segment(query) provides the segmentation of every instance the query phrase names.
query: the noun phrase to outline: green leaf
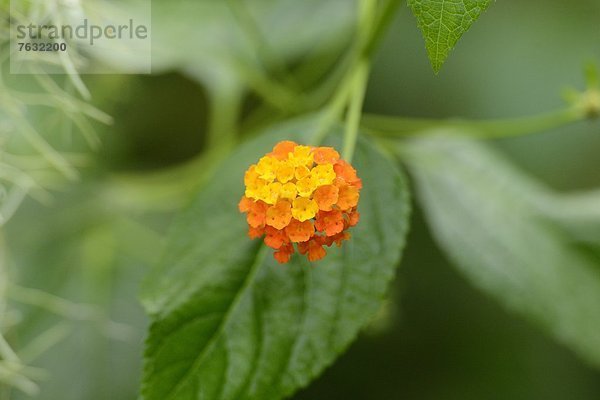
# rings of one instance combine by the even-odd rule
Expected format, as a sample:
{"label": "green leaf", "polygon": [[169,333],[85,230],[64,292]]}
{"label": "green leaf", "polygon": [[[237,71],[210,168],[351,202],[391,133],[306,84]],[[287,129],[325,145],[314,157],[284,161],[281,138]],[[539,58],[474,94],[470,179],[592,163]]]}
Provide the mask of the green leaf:
{"label": "green leaf", "polygon": [[546,203],[541,209],[544,215],[553,221],[575,242],[590,245],[600,249],[600,189],[595,191],[567,194],[556,196]]}
{"label": "green leaf", "polygon": [[491,0],[408,0],[408,4],[416,17],[426,43],[426,48],[433,68],[436,73],[440,70],[447,57],[460,38],[489,6]]}
{"label": "green leaf", "polygon": [[431,137],[412,142],[407,151],[409,162],[418,185],[418,192],[432,231],[438,242],[462,273],[476,285],[516,312],[533,320],[588,361],[600,367],[600,270],[591,257],[575,248],[564,233],[548,219],[542,217],[539,206],[548,202],[549,192],[526,177],[481,145],[461,138]]}
{"label": "green leaf", "polygon": [[[258,82],[248,82],[264,78],[265,70],[270,71],[277,64],[284,65],[295,62],[311,53],[334,51],[343,47],[352,33],[355,22],[354,7],[346,0],[246,0],[239,2],[248,12],[250,18],[258,31],[260,42],[256,43],[256,32],[240,23],[228,1],[196,0],[152,1],[152,67],[154,74],[177,69],[210,88],[216,86],[221,90],[241,90]],[[129,55],[103,52],[97,54],[101,60],[127,70],[140,56],[133,47]],[[148,2],[143,1],[138,3],[121,2],[136,22],[147,9]],[[270,55],[266,60],[257,60],[261,52],[259,45]]]}
{"label": "green leaf", "polygon": [[[297,254],[289,264],[280,265],[273,259],[271,250],[247,238],[245,218],[237,210],[237,203],[243,192],[243,173],[246,168],[264,154],[279,140],[288,139],[306,142],[308,136],[316,127],[310,120],[281,127],[243,145],[222,166],[212,181],[177,219],[170,233],[165,255],[148,279],[143,291],[143,301],[152,319],[146,350],[142,395],[145,400],[228,399],[275,400],[285,398],[314,379],[343,352],[377,311],[400,259],[408,224],[408,196],[403,176],[394,163],[363,139],[358,144],[353,162],[363,180],[360,206],[361,222],[352,229],[352,239],[339,248],[331,247],[324,259],[313,265]],[[333,135],[327,142],[339,148],[341,135]]]}

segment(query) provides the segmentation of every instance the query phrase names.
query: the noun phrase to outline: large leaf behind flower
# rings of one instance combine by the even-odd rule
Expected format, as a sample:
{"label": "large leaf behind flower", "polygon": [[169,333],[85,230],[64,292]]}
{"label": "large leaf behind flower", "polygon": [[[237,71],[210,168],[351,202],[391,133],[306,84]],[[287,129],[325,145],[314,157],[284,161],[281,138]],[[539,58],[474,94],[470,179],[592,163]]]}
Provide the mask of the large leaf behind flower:
{"label": "large leaf behind flower", "polygon": [[596,366],[600,366],[600,271],[596,258],[574,246],[573,240],[590,241],[590,234],[597,233],[598,211],[593,205],[594,196],[572,197],[553,193],[521,173],[481,144],[463,138],[451,137],[458,132],[452,130],[441,130],[439,136],[413,140],[406,148],[410,166],[415,177],[421,201],[431,228],[439,244],[454,262],[461,273],[476,285],[512,310],[535,322],[550,334]]}
{"label": "large leaf behind flower", "polygon": [[[281,139],[290,139],[305,143],[314,130],[312,120],[279,128],[241,146],[220,168],[212,181],[174,223],[164,257],[146,282],[143,299],[152,320],[147,345],[142,394],[146,400],[229,399],[275,400],[285,398],[315,378],[343,352],[378,309],[399,262],[407,230],[408,197],[403,176],[395,164],[366,141],[359,141],[353,163],[364,183],[359,206],[362,221],[350,231],[354,237],[341,248],[330,248],[326,258],[312,265],[297,254],[287,265],[279,265],[272,257],[272,250],[247,238],[245,218],[238,211],[236,205],[243,192],[243,171]],[[339,147],[342,139],[336,133],[327,143]]]}

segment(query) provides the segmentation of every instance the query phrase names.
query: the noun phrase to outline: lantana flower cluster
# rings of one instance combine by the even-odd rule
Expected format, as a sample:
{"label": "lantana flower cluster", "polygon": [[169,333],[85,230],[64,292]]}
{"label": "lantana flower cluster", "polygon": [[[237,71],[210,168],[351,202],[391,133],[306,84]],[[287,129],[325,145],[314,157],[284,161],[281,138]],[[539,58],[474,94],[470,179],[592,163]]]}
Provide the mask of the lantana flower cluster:
{"label": "lantana flower cluster", "polygon": [[340,245],[351,237],[347,230],[359,222],[359,214],[357,210],[362,183],[353,167],[341,158],[337,151],[330,147],[313,147],[301,145],[291,141],[282,141],[275,145],[272,152],[263,157],[246,171],[244,179],[246,190],[239,204],[240,212],[246,213],[249,230],[248,234],[252,238],[260,238],[264,236],[264,243],[275,250],[274,257],[280,263],[287,263],[296,249],[311,261],[319,260],[326,255],[325,246]]}

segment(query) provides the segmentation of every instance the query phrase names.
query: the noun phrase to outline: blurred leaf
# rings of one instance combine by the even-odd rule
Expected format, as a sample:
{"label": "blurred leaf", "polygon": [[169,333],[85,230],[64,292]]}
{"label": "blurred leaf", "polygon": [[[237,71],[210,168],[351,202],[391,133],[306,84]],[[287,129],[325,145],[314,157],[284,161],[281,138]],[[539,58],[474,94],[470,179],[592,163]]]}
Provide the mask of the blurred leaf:
{"label": "blurred leaf", "polygon": [[[254,89],[263,89],[278,98],[280,88],[269,81],[271,69],[284,68],[301,58],[339,48],[348,41],[355,19],[355,1],[341,0],[250,0],[239,2],[246,10],[250,27],[240,21],[228,1],[200,0],[164,0],[152,2],[152,66],[154,74],[174,69],[181,70],[210,88],[234,94],[248,86]],[[120,68],[126,69],[138,57],[133,50],[128,58],[119,58],[110,54],[102,54],[102,60],[110,62]],[[143,8],[132,2],[124,2],[120,6],[126,9],[137,20],[146,10],[147,4],[143,3]]]}
{"label": "blurred leaf", "polygon": [[[225,162],[212,181],[196,198],[189,209],[180,215],[171,231],[164,257],[147,281],[143,293],[143,300],[153,319],[147,344],[142,394],[146,400],[187,399],[282,399],[309,383],[343,351],[378,310],[399,261],[407,230],[409,206],[404,178],[393,162],[365,141],[360,141],[355,156],[355,164],[364,184],[360,203],[361,221],[352,231],[353,238],[341,248],[329,248],[326,258],[314,265],[296,255],[289,264],[281,265],[274,261],[271,250],[247,238],[245,218],[237,211],[237,203],[243,192],[243,174],[245,169],[282,138],[305,142],[308,136],[297,132],[312,133],[316,127],[311,122],[286,125],[245,144]],[[327,144],[339,147],[342,139],[336,134]]]}
{"label": "blurred leaf", "polygon": [[427,51],[433,68],[436,73],[440,70],[447,57],[460,38],[489,6],[491,0],[408,0],[408,4],[416,17],[420,28],[425,39]]}
{"label": "blurred leaf", "polygon": [[[86,400],[106,399],[122,400],[135,398],[141,369],[141,343],[147,323],[145,316],[135,297],[142,275],[147,269],[146,265],[124,252],[148,236],[138,231],[124,230],[117,210],[100,191],[104,181],[97,182],[88,177],[86,182],[56,193],[51,204],[42,204],[32,201],[26,201],[18,214],[4,227],[10,260],[9,291],[13,300],[11,307],[17,317],[16,325],[11,325],[10,336],[21,359],[35,367],[48,371],[50,377],[39,381],[41,399]],[[59,340],[64,334],[64,323],[72,330],[67,340]],[[31,398],[12,393],[10,399],[18,400]],[[36,294],[13,285],[18,284],[28,288],[36,288]],[[154,241],[145,241],[144,246],[155,248]],[[111,241],[120,247],[115,254]],[[153,254],[146,247],[146,254]],[[28,358],[32,353],[36,359]]]}
{"label": "blurred leaf", "polygon": [[482,146],[465,139],[436,137],[412,142],[408,149],[410,164],[418,185],[421,200],[432,230],[438,242],[462,273],[476,285],[496,298],[509,308],[535,321],[562,342],[566,344],[590,362],[600,366],[600,269],[585,253],[579,252],[550,220],[542,218],[538,207],[547,202],[544,191]]}
{"label": "blurred leaf", "polygon": [[562,230],[566,232],[573,241],[592,245],[600,249],[600,190],[558,196],[545,204],[541,210],[544,215],[552,220],[559,225]]}

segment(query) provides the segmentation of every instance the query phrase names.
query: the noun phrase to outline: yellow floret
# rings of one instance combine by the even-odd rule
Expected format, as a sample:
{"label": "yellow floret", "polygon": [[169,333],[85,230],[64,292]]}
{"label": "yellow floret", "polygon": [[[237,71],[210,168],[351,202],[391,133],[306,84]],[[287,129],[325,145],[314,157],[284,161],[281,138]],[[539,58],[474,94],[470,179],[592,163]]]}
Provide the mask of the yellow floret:
{"label": "yellow floret", "polygon": [[257,166],[253,165],[246,171],[244,178],[244,182],[245,186],[249,187],[250,186],[256,186],[256,182],[258,178],[259,180],[259,175],[256,171],[256,167]]}
{"label": "yellow floret", "polygon": [[311,177],[313,177],[316,181],[318,186],[328,185],[332,183],[336,179],[336,174],[334,170],[333,165],[329,164],[318,165],[312,169],[311,173]]}
{"label": "yellow floret", "polygon": [[265,197],[260,200],[262,200],[266,203],[272,205],[273,205],[278,202],[277,201],[280,195],[281,190],[282,188],[282,184],[278,182],[273,182],[268,185],[268,189],[267,193]]}
{"label": "yellow floret", "polygon": [[315,178],[310,175],[300,180],[296,183],[296,187],[298,192],[298,195],[304,197],[309,197],[318,186],[317,181]]}
{"label": "yellow floret", "polygon": [[309,146],[296,146],[293,153],[290,153],[288,156],[289,160],[293,166],[297,167],[301,166],[312,167],[314,157]]}
{"label": "yellow floret", "polygon": [[300,166],[295,168],[295,177],[298,181],[310,175],[310,169],[305,166]]}
{"label": "yellow floret", "polygon": [[265,180],[271,182],[275,179],[277,170],[279,165],[279,160],[273,157],[269,156],[265,156],[261,158],[256,166],[255,171],[259,176],[260,178]]}
{"label": "yellow floret", "polygon": [[295,173],[295,169],[293,165],[291,165],[289,161],[283,161],[282,163],[281,161],[277,170],[277,177],[278,181],[285,184],[286,183],[293,179],[294,179]]}
{"label": "yellow floret", "polygon": [[319,210],[317,203],[313,200],[306,198],[301,197],[294,199],[292,207],[292,216],[296,219],[302,222],[314,218]]}
{"label": "yellow floret", "polygon": [[270,191],[269,187],[269,183],[263,179],[257,178],[252,185],[247,186],[245,193],[246,196],[255,200],[263,200],[269,196]]}
{"label": "yellow floret", "polygon": [[285,184],[281,187],[280,194],[279,193],[280,198],[288,199],[292,200],[296,198],[297,192],[296,184],[289,182]]}

